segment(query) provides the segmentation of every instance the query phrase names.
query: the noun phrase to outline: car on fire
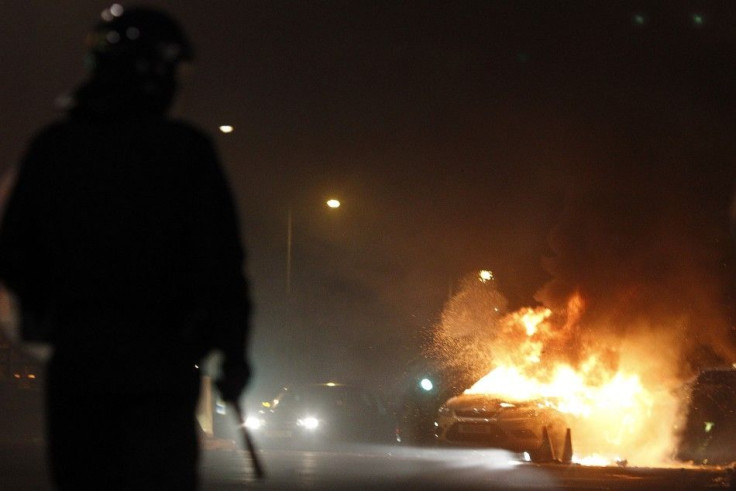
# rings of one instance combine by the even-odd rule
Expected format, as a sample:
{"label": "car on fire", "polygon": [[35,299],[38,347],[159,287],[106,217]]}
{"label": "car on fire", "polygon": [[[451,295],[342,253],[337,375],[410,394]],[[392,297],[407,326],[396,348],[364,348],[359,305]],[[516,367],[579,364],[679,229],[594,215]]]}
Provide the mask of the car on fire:
{"label": "car on fire", "polygon": [[436,439],[438,444],[458,446],[476,446],[506,449],[514,452],[527,453],[532,461],[542,459],[544,428],[546,428],[553,455],[558,457],[563,455],[566,431],[568,426],[565,415],[552,407],[549,401],[538,400],[522,401],[512,401],[489,394],[461,394],[446,401],[439,409],[436,424]]}
{"label": "car on fire", "polygon": [[731,368],[711,369],[702,371],[684,386],[685,395],[688,405],[687,417],[682,431],[677,453],[678,460],[691,461],[697,464],[709,464],[724,465],[736,462],[736,370]]}
{"label": "car on fire", "polygon": [[263,409],[246,421],[246,425],[254,434],[259,441],[267,445],[271,444],[288,443],[298,445],[318,445],[326,443],[342,443],[365,442],[388,443],[396,441],[396,420],[377,393],[365,387],[358,385],[329,382],[301,385],[284,388],[271,402],[264,404]]}

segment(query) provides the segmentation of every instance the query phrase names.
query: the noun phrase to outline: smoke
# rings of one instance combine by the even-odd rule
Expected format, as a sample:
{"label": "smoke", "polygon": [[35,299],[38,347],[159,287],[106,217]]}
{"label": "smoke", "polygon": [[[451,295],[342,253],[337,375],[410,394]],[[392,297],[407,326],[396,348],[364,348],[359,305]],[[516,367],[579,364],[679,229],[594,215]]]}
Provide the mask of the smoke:
{"label": "smoke", "polygon": [[548,238],[552,255],[542,262],[553,278],[535,295],[538,301],[554,310],[561,310],[575,291],[586,301],[585,313],[580,321],[592,335],[621,343],[645,335],[659,340],[652,347],[658,355],[664,350],[672,355],[671,363],[682,376],[711,364],[732,363],[736,357],[731,315],[732,249],[726,217],[731,188],[729,174],[716,166],[706,152],[697,158],[678,155],[679,148],[671,148],[659,157],[662,161],[624,165],[626,156],[595,168],[591,165],[580,179],[573,183],[562,216]]}

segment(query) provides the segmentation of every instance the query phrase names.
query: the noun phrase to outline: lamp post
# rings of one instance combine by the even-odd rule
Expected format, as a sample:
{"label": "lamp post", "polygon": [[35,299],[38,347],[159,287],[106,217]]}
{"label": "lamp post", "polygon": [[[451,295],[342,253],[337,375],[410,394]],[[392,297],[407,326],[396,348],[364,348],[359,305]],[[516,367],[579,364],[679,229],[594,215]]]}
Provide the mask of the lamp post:
{"label": "lamp post", "polygon": [[[291,205],[289,205],[287,219],[287,239],[286,262],[286,295],[291,295],[292,258],[293,238],[293,210]],[[325,205],[332,209],[336,209],[341,206],[341,202],[337,199],[332,198],[326,201]]]}

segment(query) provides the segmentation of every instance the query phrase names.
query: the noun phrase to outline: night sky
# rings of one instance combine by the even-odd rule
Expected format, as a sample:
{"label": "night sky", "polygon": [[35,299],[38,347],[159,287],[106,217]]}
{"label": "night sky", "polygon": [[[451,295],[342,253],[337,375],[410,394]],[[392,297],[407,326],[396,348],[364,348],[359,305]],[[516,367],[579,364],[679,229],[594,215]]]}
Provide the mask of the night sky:
{"label": "night sky", "polygon": [[[150,1],[178,17],[195,45],[195,64],[185,74],[175,114],[199,125],[215,138],[239,204],[256,315],[251,350],[256,373],[255,391],[303,379],[361,379],[387,384],[416,361],[423,340],[459,280],[476,269],[492,269],[511,308],[541,304],[559,308],[575,290],[587,298],[591,319],[614,319],[614,331],[625,336],[629,320],[675,314],[701,319],[683,336],[704,347],[697,356],[729,356],[734,265],[728,219],[736,159],[736,9],[732,1],[292,1]],[[1,0],[0,170],[18,161],[30,136],[41,126],[59,116],[53,99],[83,81],[84,37],[108,2],[81,0]],[[287,210],[293,211],[292,292],[286,296]],[[343,200],[342,208],[331,211],[322,203],[331,196]],[[222,123],[235,126],[231,135],[217,131]]]}

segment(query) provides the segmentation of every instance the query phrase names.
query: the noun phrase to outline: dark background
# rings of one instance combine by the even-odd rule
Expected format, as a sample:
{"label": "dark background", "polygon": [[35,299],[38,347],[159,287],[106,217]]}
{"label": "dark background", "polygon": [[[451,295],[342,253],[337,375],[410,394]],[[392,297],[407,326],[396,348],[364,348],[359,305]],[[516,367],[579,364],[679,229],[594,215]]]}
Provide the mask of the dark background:
{"label": "dark background", "polygon": [[[251,350],[255,369],[254,398],[292,380],[363,379],[389,387],[417,365],[422,345],[460,278],[480,268],[492,269],[511,309],[541,303],[559,309],[574,290],[583,293],[593,319],[617,318],[612,330],[625,336],[630,319],[661,318],[663,312],[687,315],[693,325],[681,339],[702,348],[693,360],[731,357],[733,265],[728,219],[734,171],[736,86],[736,8],[731,1],[294,1],[148,1],[173,13],[188,31],[197,52],[193,70],[186,72],[175,113],[199,125],[215,137],[239,204],[256,312]],[[0,0],[0,116],[0,169],[6,170],[18,161],[30,136],[42,125],[58,116],[53,99],[83,81],[84,38],[108,2],[85,0]],[[293,211],[291,295],[286,294],[287,215]],[[328,197],[339,197],[344,206],[332,211],[323,205]],[[233,134],[219,133],[220,124],[234,125]]]}

